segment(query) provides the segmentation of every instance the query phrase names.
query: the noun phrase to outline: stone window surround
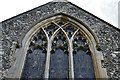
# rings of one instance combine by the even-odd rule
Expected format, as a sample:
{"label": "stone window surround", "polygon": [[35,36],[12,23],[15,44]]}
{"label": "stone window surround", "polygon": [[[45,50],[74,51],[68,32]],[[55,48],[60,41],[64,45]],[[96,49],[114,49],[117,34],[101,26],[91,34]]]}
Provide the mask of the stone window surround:
{"label": "stone window surround", "polygon": [[[97,78],[107,78],[107,73],[105,68],[102,68],[101,62],[103,59],[102,52],[101,52],[97,50],[97,46],[99,45],[99,41],[95,35],[92,31],[91,29],[86,26],[80,25],[82,24],[73,19],[68,17],[69,16],[60,15],[56,15],[58,16],[54,16],[44,20],[37,24],[29,30],[29,31],[23,39],[22,42],[22,47],[16,50],[16,56],[15,54],[16,60],[16,62],[15,63],[8,72],[9,73],[8,78],[20,78],[21,76],[24,65],[25,60],[28,48],[30,41],[31,38],[38,32],[41,27],[46,26],[42,24],[45,24],[55,20],[59,18],[59,19],[64,18],[74,23],[79,27],[82,32],[83,30],[83,34],[85,34],[85,36],[88,40],[89,42],[89,47],[92,54],[93,66],[94,66],[95,76]],[[46,78],[48,78],[49,74],[48,75],[49,68],[49,64],[46,64],[45,77]],[[72,69],[70,73],[72,79],[73,77],[74,79],[74,74]],[[46,54],[49,54],[49,55],[47,55],[48,59],[47,57],[48,60],[46,61],[48,61],[51,59],[49,58],[50,56],[51,55],[48,53]],[[46,51],[49,52],[50,50],[50,49],[49,47],[48,49],[49,51]],[[73,65],[69,66],[72,67],[73,67]],[[49,43],[48,41],[48,45],[50,45]],[[72,60],[71,60],[72,62],[74,61]],[[72,51],[71,52],[72,54]]]}

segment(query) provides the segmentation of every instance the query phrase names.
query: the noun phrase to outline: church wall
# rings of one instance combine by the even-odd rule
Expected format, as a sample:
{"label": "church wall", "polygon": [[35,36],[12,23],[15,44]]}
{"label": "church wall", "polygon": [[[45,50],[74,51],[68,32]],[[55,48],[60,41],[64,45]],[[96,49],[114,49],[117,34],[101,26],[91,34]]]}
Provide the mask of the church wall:
{"label": "church wall", "polygon": [[15,54],[16,50],[20,48],[22,44],[22,40],[28,31],[35,25],[39,22],[51,16],[53,16],[61,13],[69,15],[75,18],[79,21],[84,25],[89,27],[94,33],[98,38],[100,43],[100,47],[97,49],[103,53],[104,60],[102,61],[101,62],[103,68],[106,68],[108,77],[111,78],[120,78],[120,69],[119,65],[120,61],[119,62],[120,54],[120,30],[102,20],[96,17],[80,8],[76,6],[69,2],[51,2],[46,4],[29,11],[19,15],[7,20],[2,22],[2,38],[4,42],[2,44],[3,52],[4,54],[2,55],[3,59],[3,67],[1,68],[2,72],[3,72],[1,76],[3,77],[7,76],[7,71],[14,65],[15,61]]}

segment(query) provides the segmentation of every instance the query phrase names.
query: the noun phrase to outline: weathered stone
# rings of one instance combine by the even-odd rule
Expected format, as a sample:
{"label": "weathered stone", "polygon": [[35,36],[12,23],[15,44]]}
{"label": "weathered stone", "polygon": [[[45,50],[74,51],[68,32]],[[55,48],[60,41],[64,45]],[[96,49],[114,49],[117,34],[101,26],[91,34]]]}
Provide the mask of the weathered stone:
{"label": "weathered stone", "polygon": [[101,51],[102,51],[104,58],[103,66],[107,69],[107,71],[109,78],[120,78],[119,66],[120,60],[119,61],[120,55],[120,30],[102,20],[98,18],[93,15],[90,14],[82,9],[77,7],[69,2],[52,2],[48,3],[43,6],[41,6],[25,13],[19,15],[8,20],[3,21],[2,24],[2,29],[1,28],[0,30],[2,30],[2,40],[3,40],[2,46],[3,50],[2,48],[4,54],[2,55],[3,59],[3,68],[0,72],[1,79],[7,75],[7,70],[14,64],[15,60],[14,55],[16,48],[14,43],[18,43],[19,46],[21,43],[21,41],[28,31],[36,24],[46,18],[52,15],[54,15],[60,13],[66,14],[71,16],[77,19],[89,27],[95,34],[98,38],[100,42]]}

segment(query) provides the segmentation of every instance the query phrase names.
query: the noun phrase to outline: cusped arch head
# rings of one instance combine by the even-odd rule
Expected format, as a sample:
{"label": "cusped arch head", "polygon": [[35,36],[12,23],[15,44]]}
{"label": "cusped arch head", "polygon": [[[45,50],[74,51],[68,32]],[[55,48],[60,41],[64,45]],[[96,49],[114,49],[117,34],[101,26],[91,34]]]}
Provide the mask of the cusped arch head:
{"label": "cusped arch head", "polygon": [[[76,27],[80,27],[79,28],[90,42],[95,42],[93,43],[92,43],[98,51],[99,50],[100,50],[99,40],[98,39],[94,32],[93,32],[91,28],[90,30],[90,27],[86,25],[86,24],[72,16],[62,13],[57,13],[59,14],[55,14],[46,18],[42,19],[43,20],[39,22],[41,23],[37,23],[34,27],[33,26],[25,36],[22,42],[22,46],[25,46],[26,41],[29,41],[30,37],[31,37],[41,28],[51,23],[52,22],[56,21],[57,20],[65,20],[70,22],[76,25],[78,26]],[[48,36],[47,37],[48,39]]]}

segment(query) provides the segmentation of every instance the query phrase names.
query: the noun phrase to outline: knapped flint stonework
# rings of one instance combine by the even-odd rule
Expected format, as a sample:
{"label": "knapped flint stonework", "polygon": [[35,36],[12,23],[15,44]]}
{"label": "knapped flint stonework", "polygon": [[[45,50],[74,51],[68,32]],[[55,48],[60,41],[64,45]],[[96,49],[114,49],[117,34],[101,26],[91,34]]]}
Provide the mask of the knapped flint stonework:
{"label": "knapped flint stonework", "polygon": [[14,57],[16,49],[21,47],[21,41],[26,34],[34,25],[52,15],[54,15],[60,13],[66,14],[74,17],[79,20],[90,28],[97,36],[100,42],[100,47],[104,57],[104,61],[102,61],[102,65],[107,69],[107,74],[109,78],[120,78],[120,59],[119,61],[120,55],[120,30],[109,24],[94,16],[69,2],[50,2],[46,4],[24,13],[10,19],[2,22],[2,40],[3,42],[2,45],[4,55],[3,53],[2,57],[2,65],[3,65],[1,69],[1,78],[3,78],[7,76],[7,71],[11,68],[15,61],[15,57]]}

